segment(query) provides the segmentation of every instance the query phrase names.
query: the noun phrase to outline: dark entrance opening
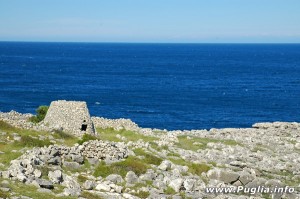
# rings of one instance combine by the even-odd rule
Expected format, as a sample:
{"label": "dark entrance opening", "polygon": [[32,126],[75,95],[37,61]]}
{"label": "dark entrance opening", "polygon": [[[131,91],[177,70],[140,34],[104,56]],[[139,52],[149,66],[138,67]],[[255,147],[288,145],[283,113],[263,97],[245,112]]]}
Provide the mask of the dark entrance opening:
{"label": "dark entrance opening", "polygon": [[87,124],[85,124],[86,120],[84,120],[82,126],[81,127],[81,131],[86,131],[87,129]]}
{"label": "dark entrance opening", "polygon": [[81,129],[81,131],[86,131],[87,127],[87,124],[82,124]]}

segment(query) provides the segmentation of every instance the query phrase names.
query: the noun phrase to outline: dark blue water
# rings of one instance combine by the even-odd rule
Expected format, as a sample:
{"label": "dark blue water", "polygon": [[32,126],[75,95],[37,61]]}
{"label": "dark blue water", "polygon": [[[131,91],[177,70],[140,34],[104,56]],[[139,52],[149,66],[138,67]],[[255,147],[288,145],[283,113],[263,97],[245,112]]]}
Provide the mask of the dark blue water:
{"label": "dark blue water", "polygon": [[15,110],[21,112],[29,112],[34,113],[36,107],[42,104],[48,104],[53,100],[62,99],[87,101],[91,114],[111,118],[129,118],[143,127],[149,127],[173,129],[198,129],[216,127],[248,127],[255,122],[270,121],[295,121],[300,122],[300,45],[282,45],[204,44],[115,44],[71,43],[37,43],[1,42],[0,47],[0,111],[6,111]]}

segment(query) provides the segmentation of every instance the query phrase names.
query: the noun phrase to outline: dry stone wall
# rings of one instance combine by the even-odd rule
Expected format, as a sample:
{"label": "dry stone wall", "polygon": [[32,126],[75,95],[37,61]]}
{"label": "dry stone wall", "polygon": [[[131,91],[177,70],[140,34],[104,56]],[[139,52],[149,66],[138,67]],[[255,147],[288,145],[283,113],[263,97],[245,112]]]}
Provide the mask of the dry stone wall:
{"label": "dry stone wall", "polygon": [[49,109],[43,122],[50,127],[56,129],[71,133],[77,136],[81,136],[85,133],[95,135],[95,129],[88,110],[86,102],[74,101],[70,101],[60,100],[51,102]]}

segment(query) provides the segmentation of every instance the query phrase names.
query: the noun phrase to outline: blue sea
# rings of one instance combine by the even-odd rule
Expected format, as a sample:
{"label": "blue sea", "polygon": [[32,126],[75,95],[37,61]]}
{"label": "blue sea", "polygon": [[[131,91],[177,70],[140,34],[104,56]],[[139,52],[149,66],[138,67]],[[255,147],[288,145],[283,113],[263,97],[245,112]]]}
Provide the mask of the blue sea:
{"label": "blue sea", "polygon": [[296,44],[138,44],[116,43],[41,43],[19,42],[0,42],[0,111],[7,111],[14,110],[24,113],[34,113],[36,108],[40,105],[48,105],[51,101],[60,99],[73,100],[82,100],[88,103],[91,115],[109,118],[130,118],[142,127],[147,127],[165,129],[202,129],[232,127],[249,127],[255,122],[278,121],[293,121],[300,122],[300,45]]}

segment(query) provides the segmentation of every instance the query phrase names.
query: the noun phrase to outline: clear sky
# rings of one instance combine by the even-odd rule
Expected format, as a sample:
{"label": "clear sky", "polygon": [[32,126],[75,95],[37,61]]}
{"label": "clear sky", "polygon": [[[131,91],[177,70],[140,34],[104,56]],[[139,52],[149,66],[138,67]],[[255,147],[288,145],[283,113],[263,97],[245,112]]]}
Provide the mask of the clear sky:
{"label": "clear sky", "polygon": [[105,0],[0,0],[0,41],[67,41],[90,42],[179,42],[230,43],[234,42],[249,43],[300,43],[300,0]]}

